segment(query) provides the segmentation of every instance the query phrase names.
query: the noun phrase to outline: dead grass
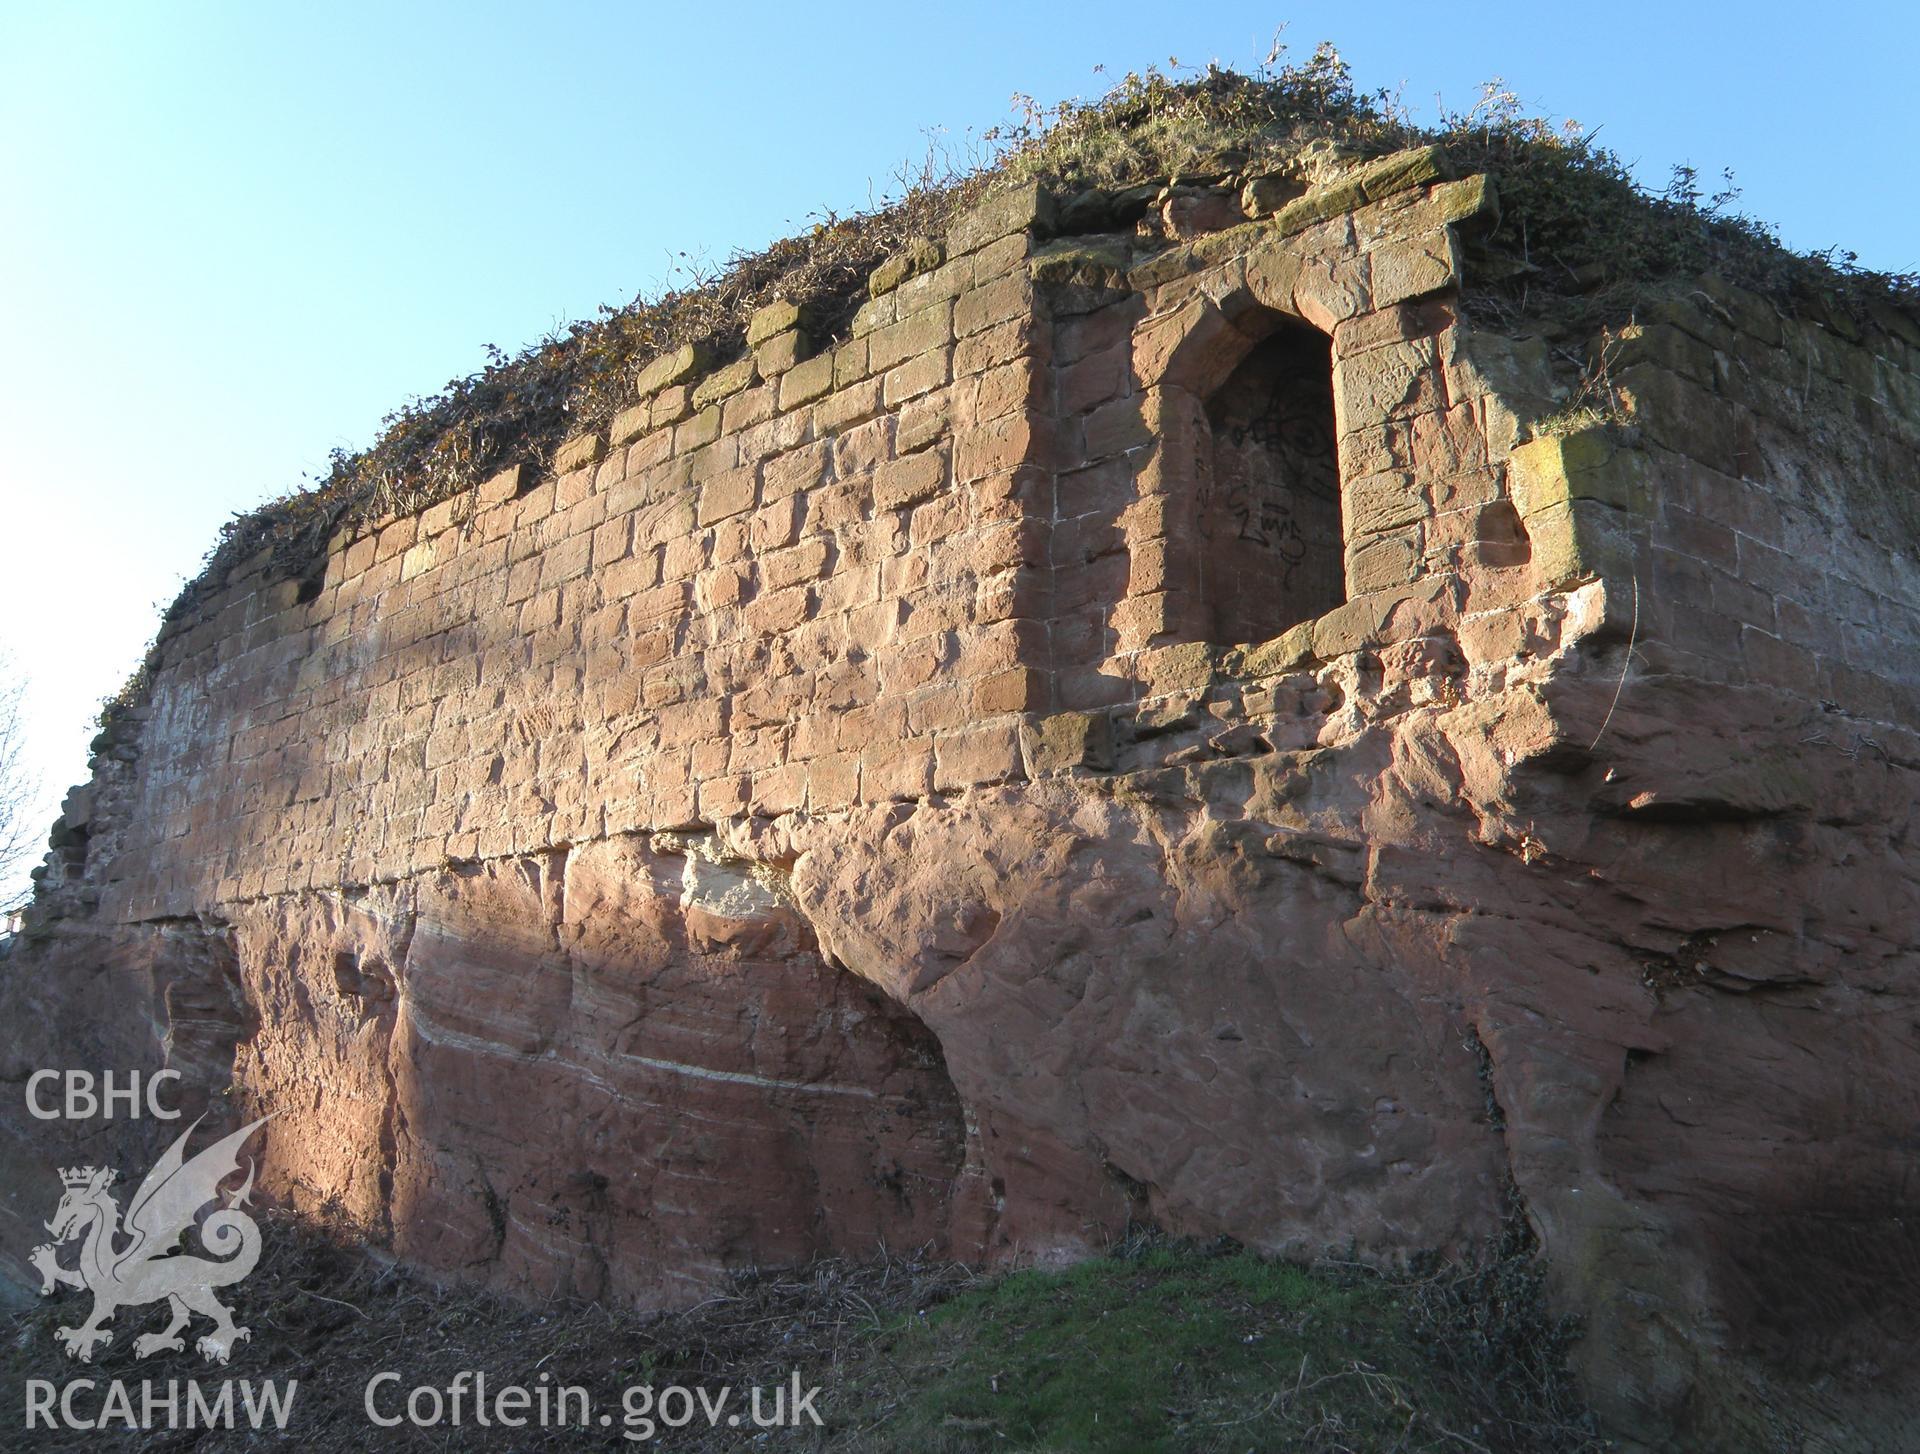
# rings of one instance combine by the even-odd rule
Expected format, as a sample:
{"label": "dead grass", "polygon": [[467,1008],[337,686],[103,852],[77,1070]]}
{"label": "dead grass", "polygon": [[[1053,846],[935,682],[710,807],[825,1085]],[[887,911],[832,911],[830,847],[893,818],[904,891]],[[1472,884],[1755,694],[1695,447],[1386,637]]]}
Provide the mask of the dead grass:
{"label": "dead grass", "polygon": [[[6,1320],[6,1382],[75,1380],[298,1380],[287,1444],[316,1451],[472,1449],[530,1451],[622,1447],[620,1391],[633,1385],[733,1388],[818,1385],[824,1428],[781,1432],[691,1427],[655,1441],[682,1450],[761,1448],[873,1451],[1286,1449],[1306,1454],[1495,1450],[1499,1454],[1597,1454],[1602,1448],[1562,1366],[1573,1328],[1546,1313],[1530,1243],[1489,1247],[1480,1258],[1388,1276],[1347,1260],[1309,1268],[1262,1258],[1225,1243],[1196,1246],[1146,1232],[1071,1270],[991,1276],[915,1254],[750,1274],[692,1310],[663,1317],[576,1303],[529,1307],[470,1287],[444,1286],[333,1243],[321,1232],[276,1218],[267,1225],[263,1262],[232,1299],[252,1335],[224,1370],[185,1353],[134,1359],[132,1337],[158,1319],[122,1313],[114,1342],[87,1368],[66,1361],[51,1334],[85,1305],[73,1292]],[[484,1371],[491,1386],[579,1385],[615,1417],[612,1428],[372,1429],[361,1405],[367,1379],[385,1369],[402,1374],[391,1407],[414,1385],[446,1389],[459,1371]],[[244,1431],[35,1431],[30,1448],[237,1451],[270,1442]]]}
{"label": "dead grass", "polygon": [[[301,1449],[360,1452],[377,1436],[383,1449],[509,1448],[526,1451],[632,1446],[592,1428],[529,1429],[489,1442],[474,1431],[375,1429],[361,1406],[366,1380],[386,1369],[403,1374],[395,1404],[416,1384],[446,1388],[458,1372],[483,1370],[496,1388],[508,1383],[585,1386],[598,1406],[618,1410],[620,1391],[628,1385],[773,1387],[802,1367],[809,1383],[834,1384],[847,1359],[861,1355],[877,1329],[979,1282],[966,1267],[921,1257],[884,1255],[866,1263],[823,1260],[808,1267],[743,1276],[721,1295],[670,1317],[575,1303],[530,1305],[456,1283],[442,1284],[336,1243],[322,1230],[274,1217],[266,1219],[262,1262],[231,1299],[236,1317],[252,1334],[223,1369],[189,1352],[134,1357],[133,1337],[164,1320],[152,1308],[120,1314],[114,1341],[85,1368],[68,1361],[53,1338],[54,1327],[76,1320],[87,1305],[81,1293],[67,1293],[6,1320],[7,1386],[19,1391],[28,1379],[198,1380],[207,1387],[224,1378],[298,1380],[291,1429]],[[105,1431],[34,1431],[33,1450],[110,1449],[225,1451],[259,1447],[249,1432],[181,1431],[116,1438]],[[739,1448],[743,1440],[722,1429],[710,1448]],[[666,1447],[709,1447],[683,1440]]]}

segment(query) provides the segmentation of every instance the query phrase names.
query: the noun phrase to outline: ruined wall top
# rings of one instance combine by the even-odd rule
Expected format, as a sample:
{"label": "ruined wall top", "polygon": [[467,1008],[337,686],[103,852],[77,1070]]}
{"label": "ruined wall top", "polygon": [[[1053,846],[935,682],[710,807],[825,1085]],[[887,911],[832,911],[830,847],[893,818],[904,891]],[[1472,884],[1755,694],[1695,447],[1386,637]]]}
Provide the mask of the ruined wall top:
{"label": "ruined wall top", "polygon": [[[1869,699],[1880,718],[1912,707],[1912,673],[1876,663],[1886,633],[1912,630],[1898,579],[1916,528],[1913,456],[1920,410],[1912,343],[1791,320],[1726,287],[1596,342],[1620,416],[1567,430],[1567,390],[1546,343],[1467,322],[1474,245],[1500,216],[1492,179],[1450,176],[1442,150],[1424,146],[1304,181],[1292,176],[1056,199],[1036,184],[1003,191],[878,268],[843,340],[815,340],[798,305],[762,307],[730,362],[690,344],[647,364],[624,413],[559,448],[549,474],[518,465],[427,509],[339,531],[320,569],[291,580],[264,550],[162,632],[149,695],[109,733],[98,779],[71,799],[42,888],[65,887],[117,918],[167,918],[306,887],[368,885],[437,866],[626,834],[915,799],[1106,765],[1143,704],[1227,692],[1223,720],[1275,711],[1272,683],[1386,648],[1424,701],[1467,674],[1508,670],[1527,635],[1515,622],[1554,592],[1607,579],[1600,617],[1722,675],[1757,653],[1822,700]],[[1846,468],[1811,473],[1767,438],[1819,435]],[[1841,574],[1815,571],[1808,538],[1850,541]]]}

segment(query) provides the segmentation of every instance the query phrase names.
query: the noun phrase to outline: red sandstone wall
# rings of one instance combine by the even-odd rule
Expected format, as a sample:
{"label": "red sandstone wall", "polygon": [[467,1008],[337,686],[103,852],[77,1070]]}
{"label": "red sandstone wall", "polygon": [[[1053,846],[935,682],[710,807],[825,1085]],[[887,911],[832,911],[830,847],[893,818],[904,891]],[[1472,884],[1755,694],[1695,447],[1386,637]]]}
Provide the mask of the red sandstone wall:
{"label": "red sandstone wall", "polygon": [[1020,213],[1007,209],[956,228],[948,261],[868,305],[851,341],[811,357],[791,326],[720,372],[662,385],[600,435],[569,444],[549,481],[516,473],[335,546],[312,600],[258,560],[163,642],[134,801],[102,882],[109,916],[144,920],[316,886],[366,883],[443,864],[752,812],[827,811],[1004,779],[1020,769],[1010,712],[1045,705],[1023,654],[1033,628],[1023,565],[1032,531],[1014,473],[1033,447],[1024,403],[1040,375]]}
{"label": "red sandstone wall", "polygon": [[1161,255],[1089,294],[1038,298],[1027,262],[1038,195],[1016,193],[956,226],[939,264],[871,300],[846,342],[809,357],[796,309],[769,309],[751,355],[711,373],[689,348],[648,370],[643,399],[602,434],[572,440],[547,481],[517,470],[425,511],[334,542],[323,572],[304,588],[257,559],[162,640],[134,798],[94,879],[110,918],[151,919],[313,887],[348,885],[618,833],[909,799],[1025,776],[1017,714],[1106,705],[1141,695],[1197,659],[1169,644],[1205,639],[1195,592],[1205,545],[1194,512],[1205,398],[1260,339],[1286,318],[1332,330],[1350,595],[1389,592],[1510,559],[1483,548],[1504,493],[1485,441],[1487,384],[1456,358],[1462,336],[1450,308],[1409,303],[1458,281],[1450,225],[1489,213],[1483,182],[1420,187],[1397,177],[1383,202],[1287,232],[1267,223]]}
{"label": "red sandstone wall", "polygon": [[[107,749],[44,894],[30,974],[9,968],[8,1008],[110,1064],[174,1054],[206,1083],[276,1107],[268,1182],[296,1206],[349,1216],[417,1261],[520,1287],[671,1301],[738,1265],[915,1240],[968,1256],[1072,1256],[1141,1217],[1274,1250],[1460,1248],[1520,1207],[1591,1330],[1582,1359],[1608,1416],[1643,1437],[1690,1418],[1692,1447],[1735,1447],[1779,1405],[1815,1433],[1835,1426],[1823,1378],[1858,1377],[1868,1406],[1899,1409],[1899,1379],[1859,1373],[1861,1351],[1920,1299],[1910,1186],[1893,1171],[1914,1120],[1915,922],[1912,508],[1916,337],[1781,324],[1738,295],[1641,327],[1613,363],[1629,420],[1523,443],[1557,401],[1547,342],[1469,328],[1460,305],[1472,238],[1498,215],[1485,179],[1441,180],[1430,152],[1355,170],[1284,204],[1170,196],[1164,235],[1049,237],[1050,200],[1016,191],[881,276],[849,339],[811,354],[792,309],[757,320],[751,354],[716,371],[693,351],[659,361],[610,433],[571,441],[552,480],[518,473],[334,547],[312,599],[257,560],[167,634],[149,707]],[[1217,639],[1212,399],[1275,330],[1305,324],[1328,337],[1342,517],[1342,603],[1256,642]],[[1791,1324],[1818,1328],[1819,1364],[1784,1405],[1779,1380]],[[22,1185],[41,1161],[26,1127],[4,1147]],[[8,1256],[28,1246],[24,1192],[4,1207]]]}

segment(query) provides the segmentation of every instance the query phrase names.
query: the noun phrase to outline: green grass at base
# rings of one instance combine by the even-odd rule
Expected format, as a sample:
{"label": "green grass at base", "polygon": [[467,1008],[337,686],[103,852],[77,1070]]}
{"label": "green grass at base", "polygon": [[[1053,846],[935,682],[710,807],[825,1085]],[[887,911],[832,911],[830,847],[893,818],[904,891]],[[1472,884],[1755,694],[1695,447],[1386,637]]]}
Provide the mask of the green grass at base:
{"label": "green grass at base", "polygon": [[1134,1454],[1168,1450],[1392,1450],[1593,1447],[1582,1428],[1540,1429],[1529,1435],[1488,1431],[1486,1414],[1527,1417],[1524,1410],[1472,1410],[1446,1368],[1436,1363],[1411,1330],[1406,1286],[1368,1273],[1344,1276],[1264,1259],[1252,1253],[1160,1247],[1137,1256],[1098,1258],[1061,1272],[1019,1272],[903,1319],[879,1335],[841,1386],[840,1414],[872,1430],[855,1448],[939,1450],[1047,1450]]}

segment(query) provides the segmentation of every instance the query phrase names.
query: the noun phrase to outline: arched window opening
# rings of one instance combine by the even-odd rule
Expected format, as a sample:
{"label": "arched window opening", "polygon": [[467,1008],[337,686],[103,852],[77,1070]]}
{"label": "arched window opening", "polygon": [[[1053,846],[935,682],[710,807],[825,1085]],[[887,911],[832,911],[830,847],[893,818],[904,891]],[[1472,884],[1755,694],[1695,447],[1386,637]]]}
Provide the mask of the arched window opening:
{"label": "arched window opening", "polygon": [[1333,408],[1330,339],[1309,325],[1287,320],[1243,360],[1207,403],[1213,463],[1200,504],[1200,576],[1207,638],[1221,644],[1262,641],[1335,608],[1345,600],[1340,485]]}

